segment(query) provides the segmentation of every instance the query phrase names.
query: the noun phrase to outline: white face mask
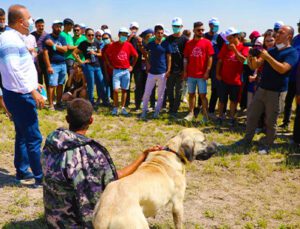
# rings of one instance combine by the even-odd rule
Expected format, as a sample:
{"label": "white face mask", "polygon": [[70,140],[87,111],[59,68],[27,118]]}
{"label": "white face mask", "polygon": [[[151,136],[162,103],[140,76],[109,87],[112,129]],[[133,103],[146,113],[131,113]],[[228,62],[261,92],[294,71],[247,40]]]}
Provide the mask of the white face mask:
{"label": "white face mask", "polygon": [[282,48],[286,47],[286,45],[282,43],[278,44],[276,44],[277,49],[281,50]]}
{"label": "white face mask", "polygon": [[5,25],[5,23],[0,23],[0,29],[4,29]]}
{"label": "white face mask", "polygon": [[25,26],[23,25],[24,28],[28,30],[28,34],[29,33],[33,32],[34,28],[34,22],[32,18],[29,18],[27,22],[28,24],[28,26]]}

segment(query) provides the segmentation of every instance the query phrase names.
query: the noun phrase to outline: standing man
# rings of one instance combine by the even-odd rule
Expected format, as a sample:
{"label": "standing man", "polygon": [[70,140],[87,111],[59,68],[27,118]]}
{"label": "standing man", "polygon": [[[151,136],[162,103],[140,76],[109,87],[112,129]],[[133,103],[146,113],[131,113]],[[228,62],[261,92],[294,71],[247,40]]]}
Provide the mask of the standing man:
{"label": "standing man", "polygon": [[209,102],[209,106],[208,111],[210,115],[214,115],[216,106],[219,97],[218,94],[218,88],[220,87],[219,82],[216,78],[217,57],[224,43],[224,41],[222,37],[218,34],[219,28],[220,23],[218,19],[213,17],[209,21],[209,26],[210,30],[206,33],[204,35],[205,38],[211,41],[212,44],[214,49],[213,61],[210,73],[211,85],[211,94]]}
{"label": "standing man", "polygon": [[199,97],[200,95],[203,111],[203,119],[201,120],[204,124],[207,123],[208,117],[207,111],[208,107],[208,102],[206,97],[207,91],[207,82],[212,65],[214,50],[212,45],[210,41],[204,38],[204,27],[202,22],[195,22],[193,31],[194,33],[194,39],[193,39],[187,43],[184,52],[184,58],[185,56],[184,65],[184,75],[187,79],[189,98],[189,114],[184,119],[188,121],[192,121],[194,117],[194,111],[196,98],[195,94],[196,92],[196,88],[198,85]]}
{"label": "standing man", "polygon": [[299,62],[297,67],[296,84],[296,103],[297,101],[296,115],[294,123],[293,136],[293,140],[297,147],[300,149],[300,66]]}
{"label": "standing man", "polygon": [[[32,57],[25,45],[23,35],[28,35],[34,27],[34,23],[28,10],[23,5],[13,5],[9,8],[8,15],[8,28],[0,37],[0,70],[2,75],[3,89],[3,96],[8,109],[12,115],[13,120],[16,132],[15,141],[15,152],[14,163],[16,170],[16,180],[20,182],[21,180],[34,178],[35,182],[34,187],[40,187],[42,183],[42,170],[40,162],[40,152],[42,136],[39,130],[38,117],[36,107],[44,107],[44,100],[37,90],[38,88],[38,79],[37,74]],[[28,171],[29,165],[33,173]]]}
{"label": "standing man", "polygon": [[157,81],[158,85],[158,99],[154,114],[153,113],[153,118],[158,118],[160,110],[161,110],[163,103],[166,85],[167,78],[169,77],[171,68],[171,48],[169,44],[165,39],[163,42],[164,32],[164,28],[160,25],[156,25],[154,29],[155,40],[150,42],[146,45],[147,52],[140,43],[140,48],[147,60],[149,61],[150,67],[146,83],[145,90],[143,97],[143,110],[141,115],[141,119],[146,119],[147,112],[148,108],[148,103],[154,87]]}
{"label": "standing man", "polygon": [[241,79],[241,75],[243,71],[243,64],[248,56],[249,48],[244,46],[242,42],[239,41],[239,32],[235,28],[231,27],[224,33],[229,44],[223,46],[218,56],[218,59],[216,71],[216,78],[220,81],[220,85],[219,112],[219,116],[218,120],[219,124],[222,124],[223,116],[224,105],[226,102],[229,95],[230,101],[230,125],[234,126],[235,122],[235,115],[241,87],[242,83]]}
{"label": "standing man", "polygon": [[[113,89],[114,107],[111,115],[118,115],[118,109],[119,105],[118,96],[118,91],[121,87],[122,92],[121,107],[122,105],[121,114],[124,115],[129,115],[125,108],[126,99],[127,95],[127,90],[129,89],[130,75],[136,63],[138,56],[138,54],[130,42],[127,41],[129,32],[127,28],[123,27],[119,29],[118,35],[120,40],[115,42],[107,48],[105,59],[106,59],[107,66],[113,69]],[[130,60],[131,56],[133,59],[130,66]]]}
{"label": "standing man", "polygon": [[170,75],[167,80],[167,95],[169,102],[169,111],[170,115],[176,117],[180,104],[182,94],[183,78],[183,71],[184,49],[188,38],[182,34],[181,29],[182,31],[183,24],[182,19],[176,16],[172,21],[172,26],[173,34],[169,36],[166,40],[170,44],[172,53],[171,56],[172,61],[171,62],[171,70]]}
{"label": "standing man", "polygon": [[70,33],[72,31],[74,24],[73,20],[69,18],[67,18],[63,20],[64,29],[60,34],[61,36],[65,38],[67,46],[67,51],[64,55],[67,68],[68,80],[66,81],[71,81],[72,75],[73,66],[75,61],[75,59],[72,53],[76,48],[76,46],[74,46],[73,39]]}
{"label": "standing man", "polygon": [[47,68],[48,75],[49,81],[49,110],[55,110],[53,101],[54,99],[54,92],[56,88],[56,94],[57,98],[56,105],[57,108],[61,108],[61,101],[63,90],[63,86],[65,82],[67,70],[64,55],[67,51],[67,44],[65,38],[60,35],[63,23],[58,20],[55,20],[52,25],[52,33],[47,36],[44,42],[44,58]]}
{"label": "standing man", "polygon": [[[73,39],[73,43],[77,48],[81,42],[87,40],[86,36],[82,34],[81,33],[81,28],[79,24],[75,24],[73,28],[73,34],[74,34]],[[85,59],[83,54],[82,53],[79,55],[81,60],[84,61]]]}
{"label": "standing man", "polygon": [[[44,30],[44,25],[45,27],[44,21],[45,20],[41,18],[37,18],[35,21],[35,23],[36,31],[32,32],[31,34],[35,37],[38,49],[37,52],[37,57],[35,62],[37,71],[38,73],[38,82],[43,85],[45,82],[47,93],[49,92],[49,83],[47,69],[44,61],[43,54],[43,42],[44,42],[47,35],[47,34]],[[49,98],[49,95],[46,96]]]}
{"label": "standing man", "polygon": [[298,63],[298,52],[291,46],[292,38],[293,40],[294,29],[290,26],[285,25],[281,27],[276,35],[275,42],[276,47],[270,49],[261,51],[260,56],[259,57],[249,56],[248,61],[250,68],[255,69],[263,66],[261,80],[252,102],[248,110],[246,133],[245,137],[237,143],[238,145],[251,143],[258,125],[258,122],[262,114],[265,113],[266,139],[259,151],[260,154],[267,154],[269,148],[274,142],[276,135],[276,123],[280,110],[280,106],[283,102],[285,98],[288,85],[288,80],[290,76],[292,68]]}

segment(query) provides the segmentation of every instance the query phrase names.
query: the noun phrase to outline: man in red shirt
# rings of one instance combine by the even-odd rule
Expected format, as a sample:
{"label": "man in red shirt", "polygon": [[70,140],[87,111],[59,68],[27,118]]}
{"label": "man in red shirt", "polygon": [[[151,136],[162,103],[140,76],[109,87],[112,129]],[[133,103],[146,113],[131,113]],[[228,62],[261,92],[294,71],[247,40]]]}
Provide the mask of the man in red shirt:
{"label": "man in red shirt", "polygon": [[[111,115],[118,115],[118,108],[119,104],[118,99],[118,91],[121,87],[122,93],[121,105],[122,107],[121,114],[128,115],[128,113],[125,108],[125,104],[127,95],[127,91],[129,88],[130,77],[130,73],[132,70],[138,58],[138,54],[132,44],[127,41],[128,36],[129,32],[127,28],[123,27],[119,29],[119,41],[115,42],[107,48],[105,57],[107,66],[113,69],[113,89],[114,107]],[[130,58],[133,57],[132,66],[130,64]]]}
{"label": "man in red shirt", "polygon": [[244,46],[238,39],[239,32],[235,28],[231,27],[224,33],[228,42],[228,45],[224,44],[218,56],[218,60],[217,64],[216,75],[217,80],[221,81],[220,85],[221,83],[219,94],[220,97],[219,102],[219,116],[218,120],[221,125],[222,121],[224,105],[226,102],[229,94],[230,104],[230,123],[232,126],[236,123],[234,118],[236,110],[240,89],[242,83],[241,79],[241,75],[243,71],[243,64],[248,56],[249,48]]}
{"label": "man in red shirt", "polygon": [[185,47],[184,52],[184,76],[187,80],[189,96],[189,114],[184,119],[191,122],[194,117],[195,97],[196,86],[198,85],[199,94],[202,102],[203,112],[203,117],[202,122],[206,123],[208,118],[207,114],[207,110],[208,104],[206,96],[207,92],[207,81],[212,64],[212,55],[214,54],[214,50],[212,45],[210,41],[204,37],[204,27],[202,22],[195,22],[193,31],[194,33],[194,39],[188,41]]}

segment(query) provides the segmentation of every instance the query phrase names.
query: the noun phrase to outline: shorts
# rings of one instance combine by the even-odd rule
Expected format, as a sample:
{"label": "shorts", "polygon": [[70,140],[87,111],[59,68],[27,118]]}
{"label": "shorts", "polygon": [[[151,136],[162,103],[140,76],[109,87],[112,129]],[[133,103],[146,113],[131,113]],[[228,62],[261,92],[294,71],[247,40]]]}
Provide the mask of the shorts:
{"label": "shorts", "polygon": [[240,91],[241,86],[237,85],[230,85],[222,81],[220,82],[219,93],[219,98],[221,103],[226,103],[229,94],[229,98],[231,102],[238,102]]}
{"label": "shorts", "polygon": [[207,80],[200,78],[198,78],[188,77],[187,81],[188,87],[188,93],[193,94],[196,92],[196,86],[198,85],[199,94],[207,94]]}
{"label": "shorts", "polygon": [[114,69],[113,72],[113,76],[112,80],[113,84],[113,90],[118,89],[120,88],[124,90],[128,90],[129,89],[130,77],[130,73],[128,69]]}
{"label": "shorts", "polygon": [[49,74],[48,79],[49,77],[49,86],[53,86],[64,85],[66,77],[67,72],[67,68],[65,63],[61,63],[63,64],[51,64],[51,66],[54,72],[53,74]]}

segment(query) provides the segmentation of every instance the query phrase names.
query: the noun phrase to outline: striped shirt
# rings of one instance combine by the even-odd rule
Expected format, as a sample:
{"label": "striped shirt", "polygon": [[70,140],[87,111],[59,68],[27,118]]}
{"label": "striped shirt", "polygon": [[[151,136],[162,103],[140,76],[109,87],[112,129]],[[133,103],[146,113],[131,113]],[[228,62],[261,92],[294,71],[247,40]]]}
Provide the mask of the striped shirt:
{"label": "striped shirt", "polygon": [[7,90],[23,94],[29,93],[34,90],[38,88],[38,81],[37,72],[31,55],[26,46],[24,42],[24,35],[13,29],[8,27],[6,31],[0,35],[0,70],[2,78],[3,87]]}

